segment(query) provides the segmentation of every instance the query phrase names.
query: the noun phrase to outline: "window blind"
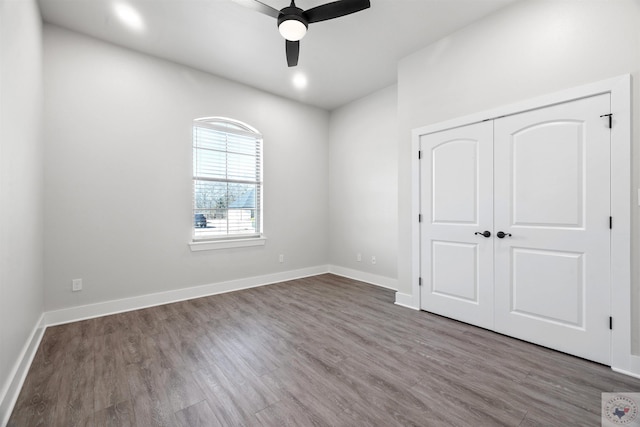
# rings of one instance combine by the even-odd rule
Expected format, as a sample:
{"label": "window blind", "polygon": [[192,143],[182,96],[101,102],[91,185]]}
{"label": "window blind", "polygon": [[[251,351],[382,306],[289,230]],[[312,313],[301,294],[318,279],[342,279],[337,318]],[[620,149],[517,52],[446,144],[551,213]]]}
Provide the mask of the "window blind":
{"label": "window blind", "polygon": [[262,137],[248,127],[218,119],[214,119],[194,121],[193,134],[193,188],[194,240],[200,240],[257,236],[261,235],[262,191]]}

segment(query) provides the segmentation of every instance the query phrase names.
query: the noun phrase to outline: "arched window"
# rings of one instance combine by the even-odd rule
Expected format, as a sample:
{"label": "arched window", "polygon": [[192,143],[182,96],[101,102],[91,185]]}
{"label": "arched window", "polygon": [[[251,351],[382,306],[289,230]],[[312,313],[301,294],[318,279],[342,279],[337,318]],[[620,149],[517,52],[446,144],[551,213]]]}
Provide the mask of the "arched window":
{"label": "arched window", "polygon": [[255,129],[244,123],[227,118],[213,117],[193,120],[193,241],[256,237],[262,234],[262,137]]}

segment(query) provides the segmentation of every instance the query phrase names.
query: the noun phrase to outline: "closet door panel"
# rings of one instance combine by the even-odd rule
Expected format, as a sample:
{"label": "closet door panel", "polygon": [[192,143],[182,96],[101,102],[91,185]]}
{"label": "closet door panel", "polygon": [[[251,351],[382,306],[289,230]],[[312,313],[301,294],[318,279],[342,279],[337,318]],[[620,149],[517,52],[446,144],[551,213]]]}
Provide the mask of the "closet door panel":
{"label": "closet door panel", "polygon": [[487,328],[493,328],[493,237],[485,237],[478,233],[493,230],[493,206],[492,202],[493,180],[492,123],[485,122],[423,136],[420,141],[421,157],[421,272],[423,284],[421,288],[421,309]]}
{"label": "closet door panel", "polygon": [[495,329],[499,332],[602,363],[608,364],[610,360],[610,332],[608,327],[610,311],[610,233],[609,226],[610,204],[610,134],[607,121],[599,117],[609,112],[609,95],[605,94],[502,118],[495,121],[495,232],[503,231],[507,236],[495,239]]}

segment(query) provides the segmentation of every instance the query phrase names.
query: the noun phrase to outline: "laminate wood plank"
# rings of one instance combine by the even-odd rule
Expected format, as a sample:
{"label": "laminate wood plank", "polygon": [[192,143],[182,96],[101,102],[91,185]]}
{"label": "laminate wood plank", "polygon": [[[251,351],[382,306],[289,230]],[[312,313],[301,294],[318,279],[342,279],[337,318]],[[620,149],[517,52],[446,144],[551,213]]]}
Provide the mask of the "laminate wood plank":
{"label": "laminate wood plank", "polygon": [[[80,332],[67,343],[65,360],[61,372],[61,379],[59,388],[57,392],[57,401],[55,413],[55,420],[64,426],[81,426],[93,424],[94,406],[94,385],[95,381],[94,358],[93,352],[94,344],[94,337],[83,336]],[[72,326],[80,326],[76,324]]]}
{"label": "laminate wood plank", "polygon": [[[570,425],[580,420],[576,425],[594,425],[599,418],[600,408],[600,391],[596,389],[571,389],[569,383],[558,376],[551,382],[541,380],[535,376],[528,375],[524,380],[517,382],[496,374],[499,370],[493,370],[486,369],[489,364],[500,365],[495,362],[488,362],[484,369],[478,369],[465,366],[460,366],[460,378],[466,378],[467,382],[464,386],[471,391],[470,395],[477,394],[483,396],[487,399],[503,400],[516,407],[527,411],[527,420],[540,420],[548,425]],[[424,372],[422,382],[431,383],[435,376]],[[597,412],[597,416],[584,409],[585,404],[593,410]]]}
{"label": "laminate wood plank", "polygon": [[140,334],[147,335],[149,332],[143,329],[143,324],[139,322],[139,317],[137,311],[128,311],[116,315],[120,317],[121,321],[125,326],[122,332],[132,334]]}
{"label": "laminate wood plank", "polygon": [[122,332],[129,329],[129,326],[126,324],[127,318],[121,314],[116,314],[112,315],[104,316],[98,319],[95,319],[96,323],[96,335],[100,336],[117,332],[123,333]]}
{"label": "laminate wood plank", "polygon": [[430,407],[442,411],[453,425],[475,426],[484,424],[489,425],[517,426],[524,419],[527,412],[527,406],[512,400],[509,396],[486,393],[484,389],[475,387],[473,382],[466,380],[462,377],[451,377],[441,370],[435,369],[427,374],[422,374],[420,381],[411,388],[414,397]]}
{"label": "laminate wood plank", "polygon": [[203,370],[197,372],[196,376],[202,380],[203,388],[207,388],[210,393],[208,397],[212,397],[211,393],[216,393],[221,390],[224,390],[230,400],[236,402],[245,409],[247,413],[254,413],[278,401],[279,397],[261,377],[254,376],[249,372],[245,373],[242,377],[234,376],[230,376],[216,363]]}
{"label": "laminate wood plank", "polygon": [[181,356],[185,363],[192,370],[197,370],[207,366],[213,362],[208,355],[209,353],[208,349],[212,346],[206,335],[198,335],[191,330],[187,326],[182,330],[176,328],[173,322],[173,318],[166,319],[169,324],[165,323],[164,328],[168,338],[173,346]]}
{"label": "laminate wood plank", "polygon": [[193,340],[202,335],[206,335],[206,328],[198,322],[193,322],[182,315],[178,308],[174,308],[172,315],[163,322],[163,329],[165,332],[169,332],[175,335],[182,335],[186,339]]}
{"label": "laminate wood plank", "polygon": [[640,380],[615,373],[609,368],[436,315],[395,306],[393,291],[328,274],[47,328],[8,424],[12,427],[88,425],[180,426],[185,425],[262,426],[300,425],[371,426],[548,426],[599,425],[601,392],[640,392]]}
{"label": "laminate wood plank", "polygon": [[162,369],[192,369],[192,367],[186,363],[182,355],[175,346],[171,337],[167,332],[162,329],[161,332],[153,334],[147,348],[149,353],[149,357],[155,361]]}
{"label": "laminate wood plank", "polygon": [[[405,412],[404,408],[391,407],[386,410],[372,410],[370,405],[364,405],[358,402],[341,414],[341,418],[346,420],[341,426],[386,426],[390,427],[394,426],[435,427],[453,427],[456,425],[451,422],[451,417],[444,411],[439,408],[428,408],[415,414],[413,410]],[[484,427],[483,424],[477,427]]]}
{"label": "laminate wood plank", "polygon": [[199,371],[205,371],[211,367],[216,367],[221,369],[224,373],[226,377],[239,382],[244,381],[245,377],[250,370],[244,361],[240,358],[235,356],[232,352],[228,353],[223,343],[220,343],[214,336],[210,341],[210,345],[207,351],[207,355],[211,363],[199,369]]}
{"label": "laminate wood plank", "polygon": [[208,404],[207,401],[201,401],[176,413],[176,418],[179,427],[224,427],[218,421]]}
{"label": "laminate wood plank", "polygon": [[295,362],[292,365],[281,368],[276,372],[265,375],[263,378],[278,397],[278,400],[289,398],[294,395],[307,404],[315,404],[320,407],[325,408],[322,412],[327,412],[329,407],[333,413],[341,412],[350,407],[354,400],[354,396],[347,391],[342,390],[341,387],[336,387],[335,379],[322,375],[317,371],[305,364]]}
{"label": "laminate wood plank", "polygon": [[[512,366],[519,366],[522,370],[543,369],[547,369],[560,363],[565,359],[564,354],[499,334],[479,328],[472,330],[467,329],[462,332],[459,342],[462,349],[467,350],[471,344],[478,349],[475,359],[481,360],[487,356],[491,359],[499,359],[505,364]],[[463,327],[469,326],[462,323]],[[535,353],[535,357],[530,356]]]}
{"label": "laminate wood plank", "polygon": [[318,311],[323,317],[325,322],[331,326],[332,330],[341,332],[345,339],[353,343],[361,345],[364,348],[384,348],[389,354],[402,354],[411,347],[407,345],[396,345],[393,340],[387,341],[388,336],[384,333],[385,323],[377,321],[371,318],[367,320],[363,320],[359,310],[352,310],[352,313],[334,312],[327,309],[322,309]]}
{"label": "laminate wood plank", "polygon": [[[32,364],[34,375],[27,376],[24,386],[31,390],[30,396],[20,396],[14,409],[15,419],[11,422],[17,425],[49,425],[56,420],[55,414],[58,410],[63,418],[71,418],[74,425],[82,425],[81,416],[77,410],[79,405],[77,393],[71,392],[78,387],[83,387],[77,382],[83,379],[77,375],[69,376],[69,369],[64,369],[65,365],[69,363],[69,359],[79,364],[79,368],[86,372],[86,361],[93,356],[86,349],[92,344],[90,336],[94,333],[92,321],[85,321],[68,325],[51,327],[47,329]],[[61,410],[60,392],[73,399],[68,410]]]}
{"label": "laminate wood plank", "polygon": [[572,407],[568,407],[562,404],[557,405],[549,405],[543,409],[540,408],[530,409],[525,417],[519,426],[561,427],[572,426],[601,426],[601,416]]}
{"label": "laminate wood plank", "polygon": [[176,316],[175,309],[173,304],[164,304],[162,305],[150,308],[150,310],[154,310],[157,314],[158,318],[163,321],[166,321]]}
{"label": "laminate wood plank", "polygon": [[233,381],[226,389],[235,401],[243,401],[242,405],[250,412],[254,413],[278,401],[279,397],[269,386],[262,377],[248,375],[244,381]]}
{"label": "laminate wood plank", "polygon": [[351,367],[341,364],[339,369],[343,371],[348,380],[346,384],[358,393],[357,403],[362,406],[372,406],[377,408],[376,415],[380,412],[385,412],[402,425],[422,425],[426,413],[429,418],[444,419],[442,409],[433,399],[423,399],[410,388],[402,386],[400,381],[384,374],[384,372],[378,370],[362,371],[355,367]]}
{"label": "laminate wood plank", "polygon": [[126,364],[131,364],[140,363],[147,359],[151,358],[153,351],[154,341],[152,336],[144,334],[132,332],[125,332],[120,335],[121,339],[122,353]]}
{"label": "laminate wood plank", "polygon": [[[350,356],[345,352],[355,348],[353,336],[349,327],[334,321],[327,312],[315,310],[305,310],[293,304],[285,304],[285,307],[275,312],[281,314],[283,319],[287,318],[295,318],[298,327],[294,329],[290,328],[288,333],[282,335],[283,341],[288,341],[289,345],[294,347],[301,346],[311,349],[315,352],[325,357],[329,361],[336,362]],[[357,351],[350,354],[357,356]],[[332,326],[328,329],[327,322]],[[339,331],[335,328],[344,328]]]}
{"label": "laminate wood plank", "polygon": [[[384,412],[388,414],[394,414],[393,418],[401,421],[402,425],[421,425],[420,415],[421,411],[410,405],[406,405],[404,401],[396,399],[388,393],[393,387],[383,380],[378,380],[374,376],[366,377],[362,375],[369,372],[355,371],[345,366],[345,361],[336,366],[325,363],[311,353],[306,353],[305,364],[316,365],[322,375],[329,377],[336,386],[340,393],[344,393],[350,401],[365,406],[375,407],[377,412]],[[413,399],[410,395],[405,396]]]}
{"label": "laminate wood plank", "polygon": [[[229,307],[225,304],[225,300],[221,295],[217,295],[216,298],[208,297],[199,299],[204,303],[204,310],[206,310],[207,316],[209,320],[218,319],[227,319],[231,317],[229,313]],[[218,296],[221,298],[217,298]]]}
{"label": "laminate wood plank", "polygon": [[[41,426],[45,427],[55,424],[55,410],[58,400],[58,391],[61,380],[61,370],[50,364],[40,364],[37,369],[31,369],[11,415],[8,425],[12,427],[32,426],[36,427]],[[42,346],[38,352],[44,352]]]}
{"label": "laminate wood plank", "polygon": [[132,401],[127,400],[99,410],[95,414],[95,427],[134,427],[137,425],[133,408]]}
{"label": "laminate wood plank", "polygon": [[140,332],[149,335],[154,335],[163,331],[162,324],[164,318],[160,315],[160,311],[155,307],[151,308],[142,309],[131,312],[133,317],[133,321],[138,324]]}
{"label": "laminate wood plank", "polygon": [[276,403],[256,413],[256,417],[260,424],[265,427],[288,426],[298,426],[302,427],[311,426],[320,426],[341,425],[339,415],[334,411],[318,404],[313,404],[313,399],[306,399],[301,395],[289,395]]}
{"label": "laminate wood plank", "polygon": [[238,395],[229,391],[231,384],[219,367],[212,365],[196,373],[195,377],[196,381],[205,395],[210,408],[213,413],[220,424],[226,426],[250,426],[256,424],[256,420],[253,412],[245,405],[245,401],[242,397],[238,398]]}
{"label": "laminate wood plank", "polygon": [[[501,400],[527,412],[527,417],[530,421],[541,420],[548,425],[595,425],[593,414],[583,408],[584,402],[593,405],[592,410],[600,413],[600,400],[598,391],[597,403],[592,396],[586,396],[579,393],[573,394],[555,390],[556,387],[561,389],[566,386],[560,382],[553,385],[542,382],[535,378],[528,378],[519,382],[510,381],[506,378],[497,376],[489,371],[472,369],[462,366],[460,372],[460,377],[468,379],[465,388],[471,389],[473,393],[482,395],[487,399]],[[433,382],[433,376],[424,373],[423,383]],[[599,415],[595,418],[599,419]]]}
{"label": "laminate wood plank", "polygon": [[260,340],[248,338],[239,333],[234,333],[223,330],[218,330],[214,332],[216,346],[224,350],[228,356],[232,354],[241,359],[245,364],[255,375],[259,376],[279,368],[279,363],[268,353],[264,352]]}
{"label": "laminate wood plank", "polygon": [[230,292],[232,293],[222,294],[220,303],[224,306],[229,319],[241,320],[247,316],[250,312],[250,307],[243,307],[238,299],[233,295],[237,292]]}
{"label": "laminate wood plank", "polygon": [[162,387],[161,376],[162,369],[151,360],[147,360],[140,364],[132,364],[127,366],[128,381],[132,396],[135,418],[139,425],[150,426],[172,426],[176,424],[174,414],[168,397],[165,388]]}
{"label": "laminate wood plank", "polygon": [[[534,374],[530,374],[524,382],[522,394],[529,403],[529,416],[534,413],[538,418],[542,414],[552,412],[556,420],[582,419],[585,424],[590,425],[597,424],[601,418],[600,404],[602,391],[585,387],[574,387],[568,382],[561,379],[552,379]],[[577,400],[576,396],[581,396]]]}
{"label": "laminate wood plank", "polygon": [[66,346],[73,338],[75,333],[78,329],[75,325],[71,326],[65,325],[59,325],[47,329],[40,345],[38,353],[35,358],[33,365],[43,367],[49,365],[60,367],[62,366],[66,357]]}
{"label": "laminate wood plank", "polygon": [[196,305],[192,301],[188,300],[175,303],[174,307],[176,311],[185,322],[192,327],[196,327],[207,321],[206,313],[200,312],[196,309]]}
{"label": "laminate wood plank", "polygon": [[[326,333],[318,333],[318,336],[324,337],[318,345],[309,346],[308,339],[299,341],[299,345],[294,345],[294,348],[308,349],[312,349],[315,357],[321,357],[329,353],[338,351],[341,356],[336,359],[326,358],[326,360],[335,363],[339,363],[350,358],[358,359],[363,357],[367,357],[375,364],[383,367],[409,382],[414,381],[416,375],[396,363],[400,354],[404,353],[405,349],[391,349],[380,344],[374,339],[367,338],[366,334],[358,330],[356,326],[352,325],[346,325],[336,321],[325,315],[323,325],[329,325],[332,333],[329,337]],[[339,350],[332,346],[326,348],[327,343],[338,346]]]}
{"label": "laminate wood plank", "polygon": [[188,407],[205,399],[205,396],[195,380],[193,373],[186,369],[164,369],[160,368],[159,375],[159,386],[165,390],[173,411],[176,412]]}
{"label": "laminate wood plank", "polygon": [[125,360],[122,349],[122,343],[123,339],[121,334],[116,332],[111,334],[96,336],[94,343],[94,367],[95,371],[94,376],[95,380],[94,385],[94,409],[97,411],[111,407],[121,402],[130,400],[131,396],[128,384]]}

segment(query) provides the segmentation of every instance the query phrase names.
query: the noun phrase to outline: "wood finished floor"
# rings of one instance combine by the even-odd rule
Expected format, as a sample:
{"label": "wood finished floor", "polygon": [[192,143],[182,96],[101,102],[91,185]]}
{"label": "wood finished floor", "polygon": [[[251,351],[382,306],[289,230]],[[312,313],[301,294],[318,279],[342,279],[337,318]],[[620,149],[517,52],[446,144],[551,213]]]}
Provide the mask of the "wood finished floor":
{"label": "wood finished floor", "polygon": [[609,368],[441,317],[395,306],[394,292],[329,274],[273,285],[177,303],[48,328],[37,353],[11,417],[8,426],[159,426],[388,426],[405,425],[428,426],[600,426],[601,392],[640,391],[640,381],[615,373]]}

